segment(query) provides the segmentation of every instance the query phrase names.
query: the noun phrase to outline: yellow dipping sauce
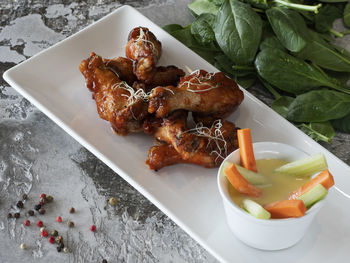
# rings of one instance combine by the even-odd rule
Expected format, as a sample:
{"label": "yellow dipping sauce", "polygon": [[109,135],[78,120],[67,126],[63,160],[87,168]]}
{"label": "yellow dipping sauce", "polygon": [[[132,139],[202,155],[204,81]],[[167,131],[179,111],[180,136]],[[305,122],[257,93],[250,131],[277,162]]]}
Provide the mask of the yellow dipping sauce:
{"label": "yellow dipping sauce", "polygon": [[266,177],[270,180],[271,184],[262,187],[256,186],[263,190],[263,193],[261,197],[257,198],[252,197],[241,194],[233,188],[233,186],[229,183],[229,193],[234,202],[241,207],[242,200],[248,198],[255,201],[261,205],[265,205],[272,202],[288,199],[289,194],[297,189],[311,179],[308,177],[297,177],[293,176],[274,173],[274,170],[279,167],[288,163],[287,161],[278,159],[261,159],[256,161],[257,169],[260,174]]}

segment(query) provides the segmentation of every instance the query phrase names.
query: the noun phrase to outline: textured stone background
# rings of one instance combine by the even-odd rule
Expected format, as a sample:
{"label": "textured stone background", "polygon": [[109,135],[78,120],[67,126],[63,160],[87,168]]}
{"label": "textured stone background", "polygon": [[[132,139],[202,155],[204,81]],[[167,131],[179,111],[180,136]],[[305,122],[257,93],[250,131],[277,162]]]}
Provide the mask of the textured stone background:
{"label": "textured stone background", "polygon": [[[159,210],[100,161],[76,142],[60,128],[16,92],[1,78],[0,83],[0,262],[78,262],[100,262],[104,257],[110,262],[216,262],[211,256]],[[179,23],[185,25],[192,20],[186,8],[188,1],[183,0],[111,1],[90,0],[86,1],[54,0],[44,1],[40,0],[24,1],[2,0],[0,6],[0,73],[46,48],[74,33],[109,13],[122,4],[128,4],[135,7],[157,24]],[[55,228],[62,234],[68,246],[73,252],[69,254],[57,253],[55,247],[40,237],[38,228],[34,225],[28,228],[23,226],[24,212],[32,208],[41,192],[49,193],[55,197],[55,202],[47,206],[47,213],[43,216],[37,216],[30,221],[34,222],[39,218],[45,222],[49,230]],[[350,135],[338,134],[332,143],[324,146],[350,165]],[[26,203],[20,220],[7,219],[7,213],[17,211],[15,203],[25,193],[29,193],[29,199]],[[76,222],[76,228],[68,229],[65,224],[57,224],[54,219],[58,215]],[[251,91],[268,104],[272,101],[268,93],[256,87]],[[114,196],[120,201],[116,208],[108,206],[106,201],[110,196]],[[87,229],[91,224],[95,224],[99,230],[94,234]],[[22,252],[18,246],[24,241],[29,248]],[[68,209],[72,206],[78,211],[74,214],[69,214]],[[342,40],[342,46],[349,45],[349,37]],[[335,27],[342,27],[339,23]]]}

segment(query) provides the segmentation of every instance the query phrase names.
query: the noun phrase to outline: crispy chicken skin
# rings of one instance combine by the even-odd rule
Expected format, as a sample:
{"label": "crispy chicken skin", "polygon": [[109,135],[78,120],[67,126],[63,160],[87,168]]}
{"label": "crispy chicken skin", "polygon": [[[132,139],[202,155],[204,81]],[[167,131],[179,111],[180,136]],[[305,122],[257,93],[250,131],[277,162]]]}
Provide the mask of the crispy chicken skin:
{"label": "crispy chicken skin", "polygon": [[172,113],[165,118],[158,118],[152,117],[146,120],[143,125],[145,133],[151,134],[159,141],[164,142],[171,145],[178,153],[183,159],[187,159],[194,155],[198,147],[200,147],[202,142],[200,138],[191,133],[185,132],[188,130],[187,125],[187,118],[188,112],[181,110]]}
{"label": "crispy chicken skin", "polygon": [[147,104],[140,100],[131,104],[128,100],[130,93],[127,89],[121,87],[127,87],[117,76],[114,72],[108,69],[100,56],[96,55],[95,53],[91,53],[90,57],[82,61],[79,68],[86,80],[86,85],[89,90],[93,92],[93,98],[96,102],[98,112],[101,118],[110,122],[112,127],[115,132],[121,135],[125,135],[131,132],[135,132],[142,131],[142,120],[147,116]]}
{"label": "crispy chicken skin", "polygon": [[[226,120],[222,122],[221,130],[223,140],[216,140],[205,137],[197,136],[201,142],[195,153],[189,159],[183,159],[177,150],[171,144],[165,144],[151,147],[148,154],[148,158],[146,162],[151,170],[158,170],[163,167],[179,163],[187,163],[199,165],[208,168],[218,167],[226,156],[236,149],[238,148],[238,142],[236,134],[236,128],[234,124]],[[213,135],[218,132],[214,127],[210,129],[210,134]]]}
{"label": "crispy chicken skin", "polygon": [[232,79],[227,78],[222,72],[211,74],[203,70],[199,70],[194,72],[191,74],[180,79],[179,84],[175,87],[169,86],[165,88],[161,87],[158,87],[154,89],[150,97],[150,101],[148,109],[149,113],[156,113],[156,117],[163,117],[175,110],[183,109],[205,115],[209,115],[215,118],[225,118],[235,110],[239,106],[243,99],[243,93]]}
{"label": "crispy chicken skin", "polygon": [[161,55],[161,42],[157,40],[157,39],[153,33],[148,30],[150,29],[143,27],[135,27],[129,34],[125,52],[127,57],[128,58],[135,61],[134,66],[134,74],[137,76],[138,80],[144,81],[146,84],[150,82],[153,77],[156,65]]}
{"label": "crispy chicken skin", "polygon": [[118,58],[110,59],[103,59],[106,68],[112,71],[117,75],[120,80],[127,82],[128,85],[132,86],[135,81],[137,81],[137,79],[133,72],[133,61],[127,58],[121,57],[116,57]]}
{"label": "crispy chicken skin", "polygon": [[153,74],[150,78],[147,83],[147,86],[149,90],[155,87],[160,86],[170,86],[168,85],[176,86],[178,83],[181,77],[185,76],[185,72],[181,69],[177,68],[177,67],[172,65],[170,66],[157,66]]}

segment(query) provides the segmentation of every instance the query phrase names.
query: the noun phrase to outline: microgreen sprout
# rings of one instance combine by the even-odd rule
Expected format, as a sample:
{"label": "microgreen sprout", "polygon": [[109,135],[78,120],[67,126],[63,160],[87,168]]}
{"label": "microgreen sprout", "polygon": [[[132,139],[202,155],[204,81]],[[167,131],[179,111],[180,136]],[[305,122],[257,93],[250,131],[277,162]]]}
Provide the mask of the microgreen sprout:
{"label": "microgreen sprout", "polygon": [[[222,126],[223,126],[221,121],[220,119],[215,121],[214,122],[210,128],[204,126],[202,122],[197,123],[195,127],[184,132],[181,134],[190,133],[191,133],[197,136],[202,137],[208,138],[207,148],[209,147],[212,141],[215,143],[216,149],[211,151],[209,155],[216,154],[217,156],[215,162],[220,158],[224,159],[227,154],[227,144],[226,140],[225,140],[221,130]],[[223,147],[220,146],[220,143],[223,143]]]}
{"label": "microgreen sprout", "polygon": [[[150,46],[151,50],[154,55],[158,57],[158,51],[155,47],[154,43],[151,41],[150,41],[142,28],[143,27],[140,27],[139,34],[138,38],[134,40],[134,43],[138,43],[136,44],[139,45],[142,43],[140,42],[148,43]],[[150,47],[146,45],[148,48]]]}
{"label": "microgreen sprout", "polygon": [[[212,85],[207,82],[210,81],[214,75],[216,73],[208,73],[204,76],[201,76],[200,74],[200,70],[197,69],[190,74],[194,76],[187,81],[183,82],[182,86],[183,85],[187,85],[186,90],[190,92],[197,93],[208,91],[220,87],[217,85]],[[202,89],[198,89],[196,90],[191,88],[192,85],[198,86],[199,85],[203,86],[202,87],[206,86],[209,88]]]}

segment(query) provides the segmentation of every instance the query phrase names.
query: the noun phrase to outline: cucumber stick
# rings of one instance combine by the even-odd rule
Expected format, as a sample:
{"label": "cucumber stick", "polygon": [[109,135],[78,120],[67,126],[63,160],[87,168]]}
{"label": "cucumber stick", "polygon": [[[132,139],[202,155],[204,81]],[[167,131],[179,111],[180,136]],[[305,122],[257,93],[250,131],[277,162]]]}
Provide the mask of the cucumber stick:
{"label": "cucumber stick", "polygon": [[322,153],[318,153],[296,161],[287,164],[275,169],[275,172],[291,175],[298,176],[310,176],[316,173],[324,170],[328,168],[328,166],[325,158],[323,154]]}
{"label": "cucumber stick", "polygon": [[297,198],[298,199],[302,200],[307,208],[311,207],[312,205],[321,200],[326,196],[328,192],[326,188],[321,184],[318,184],[305,193]]}
{"label": "cucumber stick", "polygon": [[271,215],[268,211],[264,209],[261,205],[249,199],[244,199],[242,202],[243,208],[250,214],[255,217],[259,219],[270,219]]}
{"label": "cucumber stick", "polygon": [[[239,165],[235,164],[236,167],[240,174],[250,183],[256,186],[261,186],[259,187],[265,186],[270,184],[270,182],[268,178],[260,174],[249,170]],[[227,161],[223,164],[221,173],[224,174],[225,168],[229,165],[233,163]]]}

